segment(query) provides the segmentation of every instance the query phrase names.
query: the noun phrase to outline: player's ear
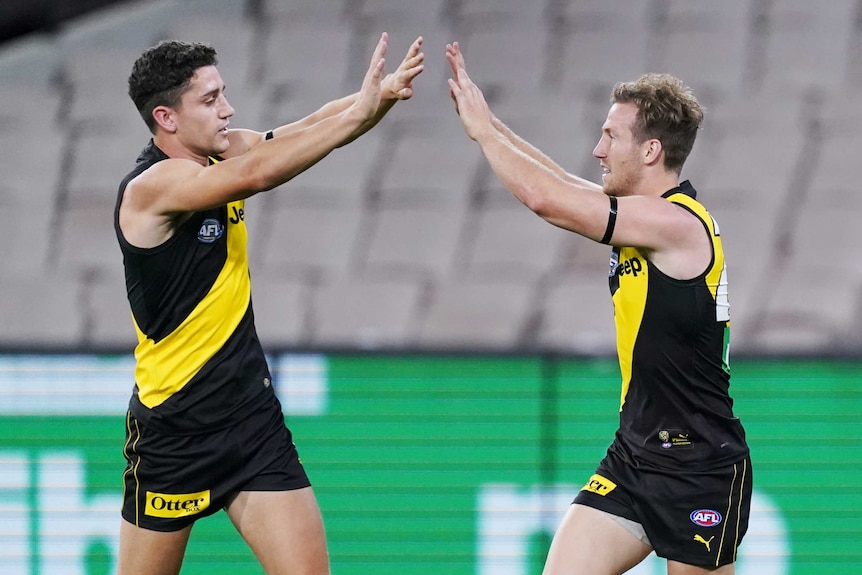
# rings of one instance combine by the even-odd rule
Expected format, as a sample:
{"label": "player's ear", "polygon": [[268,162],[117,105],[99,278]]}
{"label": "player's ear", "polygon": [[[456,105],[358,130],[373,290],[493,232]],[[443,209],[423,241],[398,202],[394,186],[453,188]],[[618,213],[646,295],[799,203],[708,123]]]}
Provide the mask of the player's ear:
{"label": "player's ear", "polygon": [[644,143],[642,148],[644,156],[643,156],[645,164],[656,164],[661,158],[663,147],[660,140],[656,139],[650,139],[645,142]]}
{"label": "player's ear", "polygon": [[153,117],[157,125],[167,132],[172,133],[176,132],[177,129],[174,116],[174,110],[165,106],[158,106],[152,110]]}

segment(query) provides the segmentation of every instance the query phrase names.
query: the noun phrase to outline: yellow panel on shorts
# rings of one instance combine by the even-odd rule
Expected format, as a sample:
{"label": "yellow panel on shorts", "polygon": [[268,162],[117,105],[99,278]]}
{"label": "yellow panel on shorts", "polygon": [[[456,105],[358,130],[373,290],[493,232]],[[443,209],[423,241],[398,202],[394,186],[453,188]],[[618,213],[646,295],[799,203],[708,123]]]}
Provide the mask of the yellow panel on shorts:
{"label": "yellow panel on shorts", "polygon": [[604,496],[614,490],[617,486],[614,482],[598,474],[593,474],[587,483],[582,489],[599,495]]}
{"label": "yellow panel on shorts", "polygon": [[210,504],[210,490],[188,494],[165,494],[146,491],[146,503],[145,514],[150,516],[166,518],[175,518],[198,514],[208,508]]}

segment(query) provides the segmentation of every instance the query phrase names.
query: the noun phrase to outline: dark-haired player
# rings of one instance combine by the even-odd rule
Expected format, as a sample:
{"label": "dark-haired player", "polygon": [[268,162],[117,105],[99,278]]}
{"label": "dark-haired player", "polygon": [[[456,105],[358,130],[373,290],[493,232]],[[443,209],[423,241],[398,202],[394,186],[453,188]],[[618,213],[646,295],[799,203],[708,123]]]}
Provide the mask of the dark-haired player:
{"label": "dark-haired player", "polygon": [[271,378],[254,325],[246,247],[245,199],[284,183],[376,125],[398,100],[411,98],[414,78],[423,70],[422,38],[417,38],[394,73],[384,74],[388,37],[384,33],[376,47],[358,93],[332,101],[304,119],[264,133],[229,128],[234,110],[227,100],[212,46],[170,41],[146,50],[136,62],[129,78],[129,94],[154,136],[119,187],[114,224],[123,254],[128,297],[137,334],[135,385],[129,408],[124,453],[127,459],[118,569],[119,575],[166,575],[179,573],[192,525],[198,519],[224,509],[268,574],[328,574],[329,563],[321,515],[271,385]]}

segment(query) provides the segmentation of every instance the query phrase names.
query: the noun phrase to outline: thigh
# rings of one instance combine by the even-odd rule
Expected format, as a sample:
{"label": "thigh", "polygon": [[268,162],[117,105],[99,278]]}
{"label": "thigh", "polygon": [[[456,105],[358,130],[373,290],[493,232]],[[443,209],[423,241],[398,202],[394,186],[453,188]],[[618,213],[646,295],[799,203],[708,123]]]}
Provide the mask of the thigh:
{"label": "thigh", "polygon": [[288,491],[241,491],[228,503],[226,510],[233,524],[255,554],[268,575],[323,575],[329,573],[329,561],[322,518],[312,488],[307,487]]}
{"label": "thigh", "polygon": [[124,497],[122,511],[123,519],[136,526],[160,532],[178,531],[190,525],[198,519],[215,513],[223,506],[228,495],[237,489],[236,482],[230,482],[241,462],[236,448],[230,443],[230,430],[192,436],[174,436],[164,435],[142,425],[129,414],[127,421],[125,455],[127,464],[124,474]]}
{"label": "thigh", "polygon": [[618,575],[632,568],[648,556],[652,548],[638,539],[608,513],[585,505],[572,504],[563,519],[553,539],[542,575]]}
{"label": "thigh", "polygon": [[117,575],[175,575],[179,573],[192,525],[178,531],[164,532],[148,530],[134,525],[125,520],[121,520]]}
{"label": "thigh", "polygon": [[702,472],[681,471],[673,474],[657,473],[641,473],[634,498],[638,515],[658,555],[676,563],[714,569],[735,563],[737,550],[747,530],[752,486],[750,461],[746,459],[728,467]]}

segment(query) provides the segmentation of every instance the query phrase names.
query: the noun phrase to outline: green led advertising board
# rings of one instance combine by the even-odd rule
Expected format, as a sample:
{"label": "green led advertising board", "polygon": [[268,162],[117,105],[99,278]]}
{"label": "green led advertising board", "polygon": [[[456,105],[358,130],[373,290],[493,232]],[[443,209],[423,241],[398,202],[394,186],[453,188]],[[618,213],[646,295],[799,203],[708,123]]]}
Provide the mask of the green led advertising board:
{"label": "green led advertising board", "polygon": [[[619,404],[619,372],[614,360],[475,356],[304,355],[282,354],[271,356],[277,391],[323,511],[334,574],[418,574],[539,575],[553,530],[578,489],[590,476],[613,436]],[[132,358],[123,356],[4,355],[0,357],[0,569],[4,575],[93,575],[114,572],[121,491],[123,418],[132,382]],[[756,482],[751,527],[741,549],[736,573],[743,575],[862,574],[862,441],[860,363],[848,361],[745,361],[733,365],[732,393],[751,442]],[[223,513],[200,521],[193,531],[183,575],[263,573]],[[631,572],[640,575],[664,573],[664,563],[653,556]]]}

